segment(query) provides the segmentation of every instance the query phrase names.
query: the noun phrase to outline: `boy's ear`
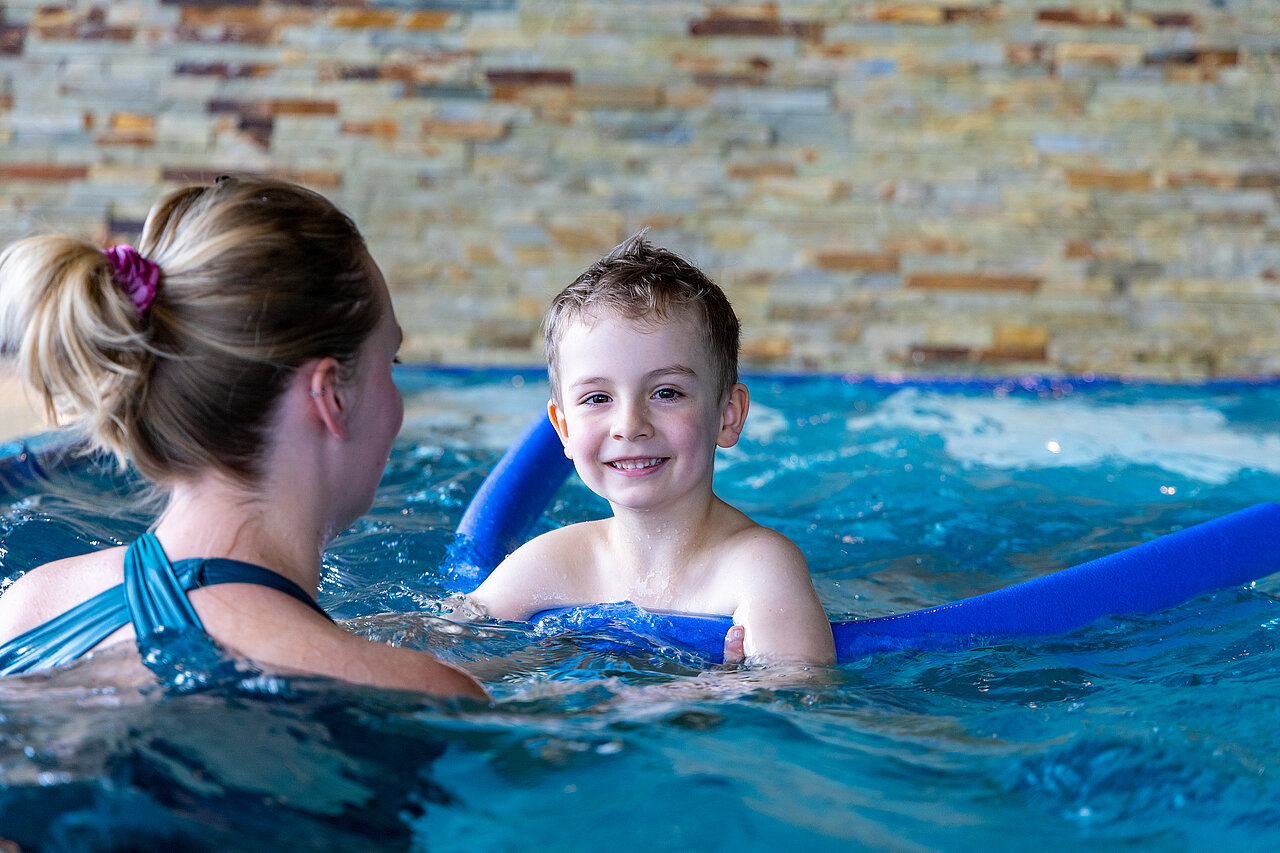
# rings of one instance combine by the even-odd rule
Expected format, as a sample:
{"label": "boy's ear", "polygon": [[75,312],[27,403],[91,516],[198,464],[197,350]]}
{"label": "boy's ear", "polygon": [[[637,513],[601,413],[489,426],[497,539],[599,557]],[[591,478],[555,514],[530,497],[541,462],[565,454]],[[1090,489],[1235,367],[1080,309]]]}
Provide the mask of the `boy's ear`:
{"label": "boy's ear", "polygon": [[749,393],[747,387],[742,383],[736,383],[730,390],[722,410],[720,430],[717,437],[717,446],[726,448],[734,446],[738,441],[743,428],[749,407]]}
{"label": "boy's ear", "polygon": [[313,414],[330,434],[342,441],[348,437],[345,421],[348,414],[346,402],[339,394],[338,381],[340,366],[336,359],[328,356],[317,361],[311,371],[307,383]]}
{"label": "boy's ear", "polygon": [[567,423],[562,410],[555,400],[553,399],[548,401],[547,410],[548,416],[560,439],[564,448],[565,456],[570,459],[574,458],[568,443],[568,438]]}

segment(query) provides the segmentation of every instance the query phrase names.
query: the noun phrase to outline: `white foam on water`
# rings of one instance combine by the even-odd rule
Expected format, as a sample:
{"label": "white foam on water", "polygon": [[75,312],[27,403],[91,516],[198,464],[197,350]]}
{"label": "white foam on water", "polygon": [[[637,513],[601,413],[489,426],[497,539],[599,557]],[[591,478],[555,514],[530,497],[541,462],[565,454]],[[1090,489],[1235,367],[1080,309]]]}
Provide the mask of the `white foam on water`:
{"label": "white foam on water", "polygon": [[1280,474],[1280,435],[1258,434],[1236,428],[1219,410],[1184,401],[1120,404],[1095,401],[1079,396],[1062,399],[982,398],[936,393],[914,388],[896,392],[865,414],[848,418],[848,428],[856,433],[872,428],[909,430],[922,435],[936,435],[942,439],[946,454],[963,463],[1008,470],[1063,467],[1124,466],[1155,466],[1170,473],[1212,484],[1226,483],[1248,469]]}

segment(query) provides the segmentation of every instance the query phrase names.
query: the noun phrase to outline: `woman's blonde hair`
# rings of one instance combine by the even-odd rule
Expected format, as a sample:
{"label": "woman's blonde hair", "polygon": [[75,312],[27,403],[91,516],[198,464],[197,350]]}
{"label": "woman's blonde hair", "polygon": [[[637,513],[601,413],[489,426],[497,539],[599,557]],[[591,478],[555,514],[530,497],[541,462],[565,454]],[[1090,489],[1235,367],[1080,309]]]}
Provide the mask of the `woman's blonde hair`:
{"label": "woman's blonde hair", "polygon": [[212,186],[190,187],[171,193],[151,209],[137,251],[162,270],[156,297],[142,315],[114,279],[112,262],[98,246],[67,236],[42,236],[19,241],[0,254],[0,335],[20,374],[54,421],[71,420],[83,431],[90,448],[112,452],[122,464],[131,459],[143,476],[162,487],[176,478],[214,468],[246,482],[255,481],[275,402],[291,373],[308,359],[331,356],[348,365],[385,310],[375,289],[364,241],[353,222],[322,196],[291,183],[250,176],[220,177]]}

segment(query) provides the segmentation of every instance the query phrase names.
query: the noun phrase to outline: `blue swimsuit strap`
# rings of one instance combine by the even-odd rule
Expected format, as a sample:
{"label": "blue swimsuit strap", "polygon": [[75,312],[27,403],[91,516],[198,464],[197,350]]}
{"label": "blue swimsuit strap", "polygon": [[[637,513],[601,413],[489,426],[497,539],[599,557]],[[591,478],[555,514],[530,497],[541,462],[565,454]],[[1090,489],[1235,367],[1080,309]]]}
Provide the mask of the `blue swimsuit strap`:
{"label": "blue swimsuit strap", "polygon": [[[47,669],[76,660],[131,620],[123,583],[119,584],[0,646],[0,676]],[[188,592],[197,588],[227,583],[248,583],[275,589],[304,603],[327,619],[332,619],[300,586],[272,571],[250,563],[220,558],[183,560],[171,565],[156,541],[148,534],[154,545],[144,545],[137,557],[153,560],[157,551],[174,576],[181,591]],[[126,565],[135,549],[132,545],[126,555]],[[149,574],[142,567],[134,567],[141,574]],[[196,616],[189,625],[200,626]],[[139,609],[152,606],[138,602]],[[174,627],[181,623],[162,623]],[[154,593],[146,597],[154,601]]]}
{"label": "blue swimsuit strap", "polygon": [[154,535],[147,532],[127,549],[124,560],[124,599],[139,642],[143,643],[161,629],[183,630],[192,629],[203,632],[204,628],[177,577],[173,566]]}
{"label": "blue swimsuit strap", "polygon": [[270,588],[288,595],[306,605],[327,620],[333,621],[331,616],[301,586],[272,570],[250,563],[223,558],[186,559],[176,564],[180,579],[186,571],[193,575],[191,585],[183,584],[186,590],[229,583],[246,583]]}

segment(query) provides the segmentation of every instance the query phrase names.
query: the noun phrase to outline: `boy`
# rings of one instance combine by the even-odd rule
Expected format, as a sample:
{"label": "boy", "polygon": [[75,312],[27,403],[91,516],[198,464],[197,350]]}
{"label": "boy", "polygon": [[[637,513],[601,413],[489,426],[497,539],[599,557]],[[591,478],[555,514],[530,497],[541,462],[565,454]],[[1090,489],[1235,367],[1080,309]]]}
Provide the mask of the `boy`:
{"label": "boy", "polygon": [[640,233],[613,249],[555,298],[544,323],[551,392],[548,413],[583,483],[610,503],[612,518],[575,524],[543,534],[512,553],[469,598],[490,617],[522,621],[545,609],[628,600],[646,609],[732,615],[735,625],[726,641],[726,660],[745,654],[748,662],[829,664],[835,659],[829,621],[815,593],[803,553],[785,536],[759,525],[715,496],[712,487],[715,448],[736,445],[748,411],[749,393],[736,376],[740,325],[723,292],[697,269],[669,251],[651,246]]}

